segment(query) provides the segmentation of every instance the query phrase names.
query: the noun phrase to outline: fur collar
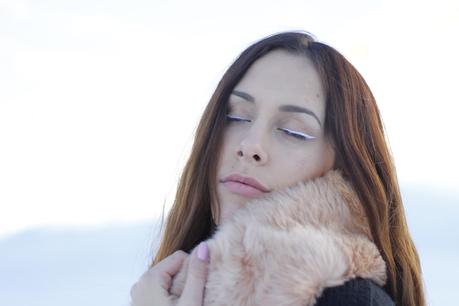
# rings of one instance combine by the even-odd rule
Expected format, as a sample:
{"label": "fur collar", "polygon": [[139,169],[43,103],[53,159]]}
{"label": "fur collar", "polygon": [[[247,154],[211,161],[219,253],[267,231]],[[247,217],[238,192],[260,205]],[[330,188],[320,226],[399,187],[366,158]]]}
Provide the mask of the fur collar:
{"label": "fur collar", "polygon": [[[338,286],[355,277],[369,278],[381,286],[386,283],[386,265],[372,239],[366,218],[356,194],[349,183],[344,179],[340,170],[330,170],[324,176],[305,181],[281,191],[277,191],[262,199],[256,199],[249,202],[235,213],[229,221],[219,228],[211,238],[207,240],[210,254],[210,262],[203,306],[242,305],[258,306],[281,305],[313,305],[326,287]],[[187,266],[187,259],[180,272],[175,276],[171,290],[172,294],[179,296],[183,289]]]}

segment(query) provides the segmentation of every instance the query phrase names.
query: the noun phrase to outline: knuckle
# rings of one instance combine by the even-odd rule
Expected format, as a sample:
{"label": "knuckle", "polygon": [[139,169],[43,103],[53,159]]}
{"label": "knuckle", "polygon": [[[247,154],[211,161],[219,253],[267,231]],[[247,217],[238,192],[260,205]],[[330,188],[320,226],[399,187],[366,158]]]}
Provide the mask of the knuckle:
{"label": "knuckle", "polygon": [[178,250],[176,251],[171,255],[170,256],[176,257],[180,258],[188,256],[188,252],[187,254],[186,252],[182,250]]}
{"label": "knuckle", "polygon": [[153,284],[158,282],[159,274],[156,270],[150,269],[146,271],[145,271],[134,286],[135,286],[138,288],[146,286],[147,287]]}
{"label": "knuckle", "polygon": [[147,281],[154,277],[157,273],[155,269],[147,269],[149,270],[145,271],[141,277],[142,282],[143,281]]}
{"label": "knuckle", "polygon": [[149,284],[156,283],[157,283],[162,276],[162,273],[163,272],[154,270],[156,271],[151,270],[147,275],[146,273],[145,282]]}

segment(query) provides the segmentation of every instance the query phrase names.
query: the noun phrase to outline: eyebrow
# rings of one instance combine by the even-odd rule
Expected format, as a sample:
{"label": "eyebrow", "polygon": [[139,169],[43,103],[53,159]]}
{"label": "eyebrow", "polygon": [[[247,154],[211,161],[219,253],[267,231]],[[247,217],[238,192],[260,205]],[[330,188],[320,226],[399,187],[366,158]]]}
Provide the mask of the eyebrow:
{"label": "eyebrow", "polygon": [[[309,115],[315,118],[321,127],[322,125],[317,115],[311,110],[307,108],[294,105],[282,105],[277,108],[281,111],[286,112],[295,112],[304,113]],[[238,90],[234,90],[233,89],[232,94],[242,98],[247,101],[250,102],[255,103],[255,98],[249,94]]]}

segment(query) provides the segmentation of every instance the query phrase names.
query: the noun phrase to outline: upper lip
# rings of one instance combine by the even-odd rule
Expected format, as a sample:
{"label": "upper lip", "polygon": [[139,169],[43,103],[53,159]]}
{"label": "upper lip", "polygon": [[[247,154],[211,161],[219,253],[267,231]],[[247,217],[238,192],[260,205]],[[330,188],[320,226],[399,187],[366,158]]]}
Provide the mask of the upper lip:
{"label": "upper lip", "polygon": [[223,182],[232,181],[239,182],[244,184],[249,185],[263,192],[270,192],[270,190],[255,179],[250,177],[246,177],[236,174],[232,174],[220,180],[223,184]]}

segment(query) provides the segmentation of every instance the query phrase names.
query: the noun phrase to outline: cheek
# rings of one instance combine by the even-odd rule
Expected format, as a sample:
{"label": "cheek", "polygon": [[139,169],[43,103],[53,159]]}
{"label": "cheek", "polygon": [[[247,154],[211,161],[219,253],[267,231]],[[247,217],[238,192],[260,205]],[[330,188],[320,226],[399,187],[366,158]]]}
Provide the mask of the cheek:
{"label": "cheek", "polygon": [[299,164],[303,171],[303,179],[308,179],[320,176],[332,168],[334,161],[334,152],[327,143],[320,143],[316,148],[300,159]]}
{"label": "cheek", "polygon": [[222,140],[221,144],[220,153],[218,159],[218,169],[221,169],[222,167],[226,162],[229,158],[231,150],[232,144],[231,145],[232,142],[227,132],[224,132],[222,136]]}
{"label": "cheek", "polygon": [[293,151],[288,154],[288,158],[285,158],[285,154],[277,158],[278,162],[275,167],[277,186],[282,187],[290,186],[300,181],[305,181],[305,180],[323,175],[330,166],[329,155],[321,146],[315,147],[311,146],[302,150]]}
{"label": "cheek", "polygon": [[314,155],[298,163],[299,165],[298,169],[301,171],[297,176],[298,177],[303,181],[312,178],[317,177],[321,175],[323,171],[323,166],[322,157],[319,155]]}

